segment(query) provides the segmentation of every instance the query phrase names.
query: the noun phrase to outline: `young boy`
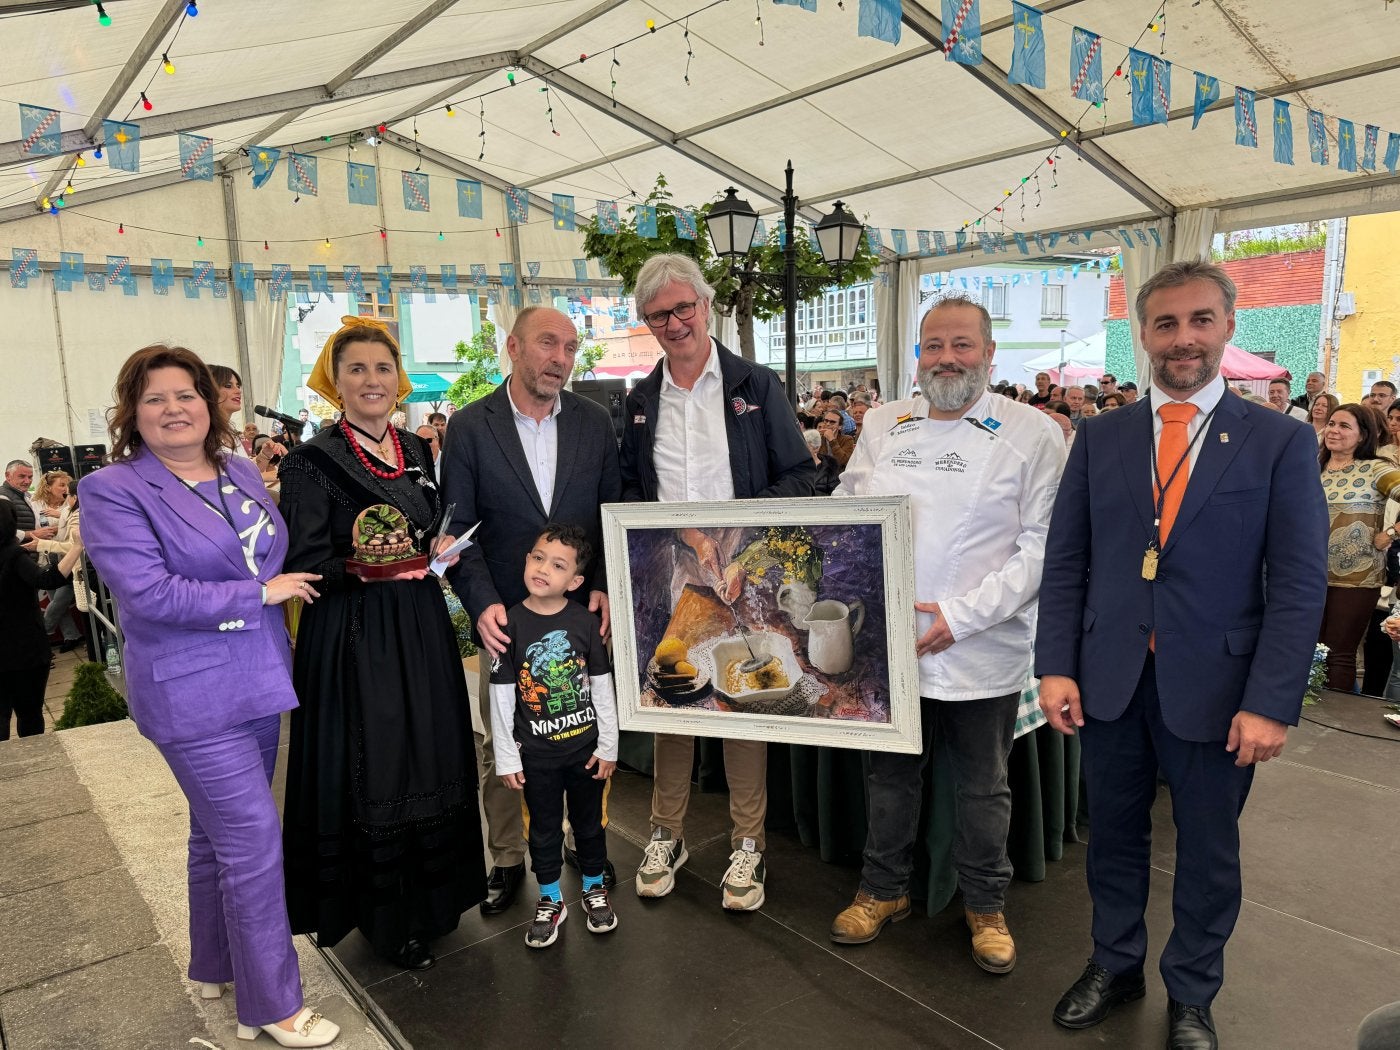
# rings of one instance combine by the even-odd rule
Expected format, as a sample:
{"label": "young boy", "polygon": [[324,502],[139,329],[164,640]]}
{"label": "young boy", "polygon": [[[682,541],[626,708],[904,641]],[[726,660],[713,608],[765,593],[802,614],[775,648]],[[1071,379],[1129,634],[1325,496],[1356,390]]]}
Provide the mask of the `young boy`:
{"label": "young boy", "polygon": [[528,842],[532,867],[541,891],[534,921],[525,935],[528,947],[545,948],[554,943],[566,914],[559,883],[562,865],[564,795],[574,832],[584,893],[582,902],[589,932],[603,934],[618,924],[602,879],[607,859],[601,816],[604,787],[615,769],[618,750],[618,724],[608,656],[601,639],[598,618],[566,595],[581,586],[592,551],[581,527],[549,523],[527,556],[524,577],[529,596],[507,613],[508,646],[493,664],[491,679],[492,719],[496,769],[506,787],[523,791],[529,814]]}

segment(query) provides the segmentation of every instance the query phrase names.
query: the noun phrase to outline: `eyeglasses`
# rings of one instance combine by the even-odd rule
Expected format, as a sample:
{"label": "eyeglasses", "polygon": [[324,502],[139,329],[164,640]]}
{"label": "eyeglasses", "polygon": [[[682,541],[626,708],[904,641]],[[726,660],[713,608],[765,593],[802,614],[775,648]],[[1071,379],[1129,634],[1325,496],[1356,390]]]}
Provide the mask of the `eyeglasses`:
{"label": "eyeglasses", "polygon": [[841,420],[837,419],[825,418],[820,421],[819,425],[840,425]]}
{"label": "eyeglasses", "polygon": [[699,301],[680,302],[671,309],[651,312],[643,315],[644,322],[651,328],[665,328],[672,316],[681,321],[689,320],[694,315]]}

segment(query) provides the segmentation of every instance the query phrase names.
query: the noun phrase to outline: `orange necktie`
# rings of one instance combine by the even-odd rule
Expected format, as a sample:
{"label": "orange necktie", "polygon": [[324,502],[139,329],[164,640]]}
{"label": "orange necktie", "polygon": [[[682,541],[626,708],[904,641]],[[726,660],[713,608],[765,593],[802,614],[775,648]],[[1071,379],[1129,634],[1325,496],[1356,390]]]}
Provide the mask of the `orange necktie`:
{"label": "orange necktie", "polygon": [[[1188,424],[1198,411],[1197,405],[1189,403],[1168,402],[1157,408],[1163,422],[1157,450],[1157,476],[1154,480],[1154,495],[1161,496],[1160,484],[1170,478],[1179,461],[1186,455],[1189,446]],[[1180,508],[1187,485],[1190,466],[1189,459],[1181,462],[1180,469],[1168,484],[1160,513],[1159,547],[1165,547],[1170,532]]]}

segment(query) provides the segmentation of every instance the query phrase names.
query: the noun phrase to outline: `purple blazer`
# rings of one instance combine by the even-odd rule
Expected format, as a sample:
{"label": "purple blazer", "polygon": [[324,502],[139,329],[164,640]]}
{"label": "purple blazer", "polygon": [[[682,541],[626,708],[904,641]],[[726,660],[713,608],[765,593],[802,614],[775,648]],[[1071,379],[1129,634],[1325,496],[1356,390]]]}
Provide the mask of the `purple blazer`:
{"label": "purple blazer", "polygon": [[129,708],[141,734],[159,744],[214,735],[249,720],[297,707],[290,674],[291,652],[282,607],[261,605],[261,583],[281,573],[288,544],[286,527],[252,463],[231,457],[224,469],[240,491],[264,506],[273,521],[273,544],[256,580],[249,573],[237,535],[147,449],[141,448],[130,460],[104,467],[82,480],[82,536],[90,558],[115,597],[125,641],[125,670]]}

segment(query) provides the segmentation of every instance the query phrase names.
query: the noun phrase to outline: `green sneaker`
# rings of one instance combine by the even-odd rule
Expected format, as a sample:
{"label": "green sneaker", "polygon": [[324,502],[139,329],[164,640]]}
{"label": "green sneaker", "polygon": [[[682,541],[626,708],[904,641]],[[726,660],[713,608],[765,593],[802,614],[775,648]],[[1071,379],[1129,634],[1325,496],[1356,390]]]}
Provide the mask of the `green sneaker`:
{"label": "green sneaker", "polygon": [[730,856],[731,864],[725,874],[722,887],[722,904],[726,910],[751,911],[759,909],[765,901],[764,885],[766,874],[766,866],[754,840],[745,838],[740,845]]}

